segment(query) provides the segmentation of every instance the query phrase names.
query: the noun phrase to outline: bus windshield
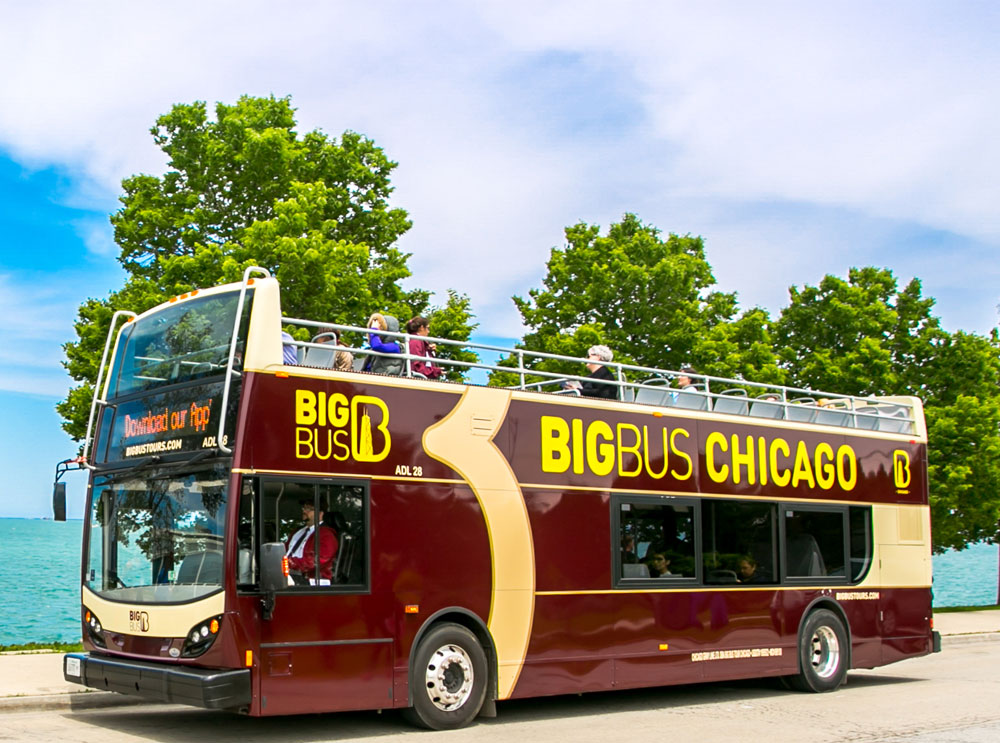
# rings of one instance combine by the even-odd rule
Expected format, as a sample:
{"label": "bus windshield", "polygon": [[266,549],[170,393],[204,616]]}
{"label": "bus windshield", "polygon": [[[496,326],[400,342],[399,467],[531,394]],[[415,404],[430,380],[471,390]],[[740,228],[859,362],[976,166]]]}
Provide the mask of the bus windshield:
{"label": "bus windshield", "polygon": [[[221,373],[226,367],[236,312],[239,302],[239,291],[234,291],[187,299],[130,323],[124,328],[114,377],[111,383],[111,398]],[[248,319],[253,290],[248,290],[244,304],[242,336]]]}
{"label": "bus windshield", "polygon": [[228,468],[218,465],[180,476],[171,472],[147,472],[96,477],[88,516],[89,538],[86,545],[84,585],[107,599],[144,603],[184,602],[221,590],[223,580],[222,566]]}

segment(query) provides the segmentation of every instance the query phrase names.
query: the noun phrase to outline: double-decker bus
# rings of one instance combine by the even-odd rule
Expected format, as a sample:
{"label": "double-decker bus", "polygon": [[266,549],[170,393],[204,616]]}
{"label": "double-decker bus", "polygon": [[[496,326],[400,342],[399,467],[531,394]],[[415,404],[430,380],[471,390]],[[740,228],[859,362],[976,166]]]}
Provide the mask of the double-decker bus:
{"label": "double-decker bus", "polygon": [[[89,478],[82,560],[81,621],[85,651],[64,656],[64,678],[96,689],[259,716],[386,708],[404,708],[419,725],[442,730],[495,714],[497,700],[757,677],[782,677],[799,690],[836,690],[851,668],[871,668],[939,650],[931,615],[931,561],[925,425],[919,399],[860,398],[708,377],[681,391],[666,370],[610,363],[614,399],[582,397],[561,377],[532,370],[529,351],[507,351],[513,387],[421,379],[402,333],[396,375],[360,371],[359,360],[380,354],[353,347],[354,366],[335,371],[332,345],[282,338],[283,325],[327,331],[327,323],[282,317],[277,281],[254,268],[237,284],[190,292],[111,328],[84,451]],[[496,369],[494,364],[454,361],[452,367]]]}

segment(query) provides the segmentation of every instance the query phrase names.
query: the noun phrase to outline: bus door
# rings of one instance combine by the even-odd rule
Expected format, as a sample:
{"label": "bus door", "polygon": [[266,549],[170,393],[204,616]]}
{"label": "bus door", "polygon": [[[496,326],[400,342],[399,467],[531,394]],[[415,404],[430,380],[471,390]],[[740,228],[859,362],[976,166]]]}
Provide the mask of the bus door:
{"label": "bus door", "polygon": [[[240,569],[257,553],[254,542],[284,542],[290,570],[289,586],[276,594],[271,620],[261,620],[259,653],[261,714],[270,715],[387,707],[392,705],[393,641],[385,629],[386,608],[371,593],[369,571],[369,485],[364,481],[265,476],[253,479],[241,503],[239,561]],[[253,565],[244,566],[252,574],[241,579],[252,579]]]}

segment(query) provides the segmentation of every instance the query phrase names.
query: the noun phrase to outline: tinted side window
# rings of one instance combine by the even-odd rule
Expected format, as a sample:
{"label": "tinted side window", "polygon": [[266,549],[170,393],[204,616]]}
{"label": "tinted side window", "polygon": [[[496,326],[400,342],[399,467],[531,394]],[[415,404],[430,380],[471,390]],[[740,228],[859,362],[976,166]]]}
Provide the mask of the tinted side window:
{"label": "tinted side window", "polygon": [[238,584],[249,585],[257,582],[257,558],[260,543],[281,542],[285,545],[293,587],[353,586],[363,588],[367,586],[368,544],[368,492],[365,484],[320,482],[261,478],[245,484],[240,506]]}
{"label": "tinted side window", "polygon": [[853,582],[859,582],[867,573],[872,560],[871,529],[871,507],[851,506],[849,510],[850,536],[850,577]]}
{"label": "tinted side window", "polygon": [[785,508],[784,513],[786,575],[790,578],[823,577],[834,577],[847,578],[845,509],[825,510],[802,508]]}
{"label": "tinted side window", "polygon": [[618,502],[618,515],[619,579],[647,579],[696,578],[695,552],[696,504],[671,500],[634,497]]}
{"label": "tinted side window", "polygon": [[765,584],[774,583],[776,578],[775,531],[775,508],[773,504],[720,500],[702,501],[703,517],[703,529],[702,542],[705,582],[712,584]]}

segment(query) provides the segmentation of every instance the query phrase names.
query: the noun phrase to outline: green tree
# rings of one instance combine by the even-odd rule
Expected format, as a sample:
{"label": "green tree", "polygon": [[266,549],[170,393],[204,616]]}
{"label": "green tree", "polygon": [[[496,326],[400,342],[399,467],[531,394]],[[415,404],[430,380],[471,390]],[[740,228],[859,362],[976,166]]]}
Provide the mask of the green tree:
{"label": "green tree", "polygon": [[913,394],[924,400],[928,432],[929,485],[935,550],[961,549],[978,540],[998,541],[1000,510],[1000,345],[995,331],[989,338],[959,331],[949,334],[932,313],[934,299],[922,297],[920,280],[913,279],[900,291],[891,270],[870,267],[850,269],[847,280],[826,275],[817,287],[790,288],[791,301],[772,328],[782,364],[793,385],[859,395]]}
{"label": "green tree", "polygon": [[[451,292],[444,308],[431,307],[429,291],[401,288],[400,282],[409,277],[408,255],[395,248],[395,242],[411,226],[405,210],[389,206],[391,172],[396,166],[373,141],[349,131],[336,140],[317,130],[301,136],[295,131],[295,113],[288,98],[241,97],[235,105],[217,104],[212,120],[203,102],[175,105],[151,130],[155,142],[169,158],[164,176],[140,174],[123,180],[122,208],[111,217],[122,265],[129,274],[124,287],[103,300],[90,299],[80,307],[75,341],[65,344],[67,370],[80,383],[58,406],[65,430],[77,440],[85,434],[92,389],[112,312],[118,308],[142,311],[190,289],[239,280],[246,266],[259,265],[269,269],[282,285],[283,312],[286,316],[362,326],[372,310],[393,314],[404,322],[415,314],[429,315],[456,337],[466,339],[474,327],[467,297]],[[297,337],[304,341],[310,331],[298,328]]]}
{"label": "green tree", "polygon": [[[657,368],[679,368],[690,363],[705,373],[778,381],[782,376],[770,347],[767,314],[756,308],[736,319],[737,305],[735,294],[714,290],[715,281],[701,237],[669,235],[664,239],[656,227],[642,223],[635,214],[627,214],[602,237],[599,226],[580,223],[565,229],[566,246],[551,249],[542,288],[529,291],[528,299],[513,297],[528,332],[519,346],[527,350],[584,357],[589,346],[600,342],[614,349],[616,360]],[[534,363],[532,367],[559,373],[582,373],[575,365],[552,361]],[[517,365],[512,358],[504,363]]]}

